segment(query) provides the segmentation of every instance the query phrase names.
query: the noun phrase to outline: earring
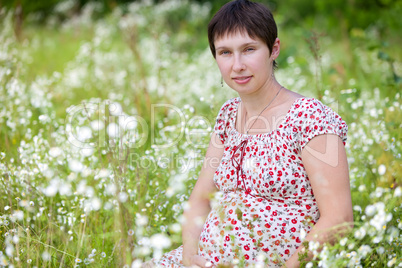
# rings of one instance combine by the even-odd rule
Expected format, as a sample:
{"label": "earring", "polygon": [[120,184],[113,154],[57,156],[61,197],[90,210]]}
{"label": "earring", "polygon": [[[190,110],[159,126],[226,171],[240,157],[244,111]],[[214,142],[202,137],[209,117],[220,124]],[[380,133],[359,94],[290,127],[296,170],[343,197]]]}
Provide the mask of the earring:
{"label": "earring", "polygon": [[221,87],[223,87],[223,77],[221,77]]}

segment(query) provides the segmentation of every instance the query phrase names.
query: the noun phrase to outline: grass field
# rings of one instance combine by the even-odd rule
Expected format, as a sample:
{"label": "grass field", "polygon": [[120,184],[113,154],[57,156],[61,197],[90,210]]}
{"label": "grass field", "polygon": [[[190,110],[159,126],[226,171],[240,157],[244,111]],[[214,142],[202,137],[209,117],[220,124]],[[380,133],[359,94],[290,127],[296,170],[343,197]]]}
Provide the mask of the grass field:
{"label": "grass field", "polygon": [[[208,48],[205,30],[209,16],[209,6],[186,2],[166,1],[157,5],[148,5],[146,1],[127,6],[125,14],[118,8],[101,19],[93,19],[91,15],[96,6],[87,5],[81,14],[62,21],[56,13],[42,26],[28,20],[19,38],[14,35],[11,13],[0,12],[0,266],[21,267],[70,267],[75,266],[112,267],[139,267],[142,262],[181,245],[181,214],[197,177],[218,110],[224,102],[236,94],[227,86],[221,87],[219,71]],[[401,162],[402,54],[399,37],[391,32],[384,38],[380,38],[375,29],[353,29],[346,36],[336,30],[326,31],[306,25],[279,30],[282,46],[276,78],[284,86],[303,95],[317,98],[338,112],[349,126],[347,148],[354,212],[355,226],[351,234],[332,247],[328,245],[320,252],[314,251],[316,245],[309,244],[316,257],[306,267],[402,267],[402,167]],[[68,12],[61,7],[59,15]]]}

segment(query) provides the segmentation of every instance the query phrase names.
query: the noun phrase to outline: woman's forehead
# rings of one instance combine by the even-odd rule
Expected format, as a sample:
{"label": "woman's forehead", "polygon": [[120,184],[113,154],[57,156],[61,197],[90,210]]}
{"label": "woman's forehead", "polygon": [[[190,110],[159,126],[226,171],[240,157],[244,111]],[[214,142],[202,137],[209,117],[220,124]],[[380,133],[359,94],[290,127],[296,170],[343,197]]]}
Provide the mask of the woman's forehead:
{"label": "woman's forehead", "polygon": [[237,27],[235,28],[225,30],[223,33],[216,33],[215,35],[215,39],[225,38],[229,38],[233,37],[237,35],[240,35],[244,37],[249,37],[249,35],[248,30]]}
{"label": "woman's forehead", "polygon": [[238,29],[237,30],[227,31],[224,33],[220,35],[216,35],[214,41],[214,42],[218,42],[223,40],[239,38],[249,39],[257,41],[259,39],[255,37],[251,37],[246,30],[242,30]]}
{"label": "woman's forehead", "polygon": [[256,36],[252,37],[246,32],[248,31],[238,31],[236,32],[227,32],[223,35],[217,38],[215,38],[214,43],[215,48],[222,46],[227,47],[225,46],[230,46],[235,44],[240,45],[247,43],[265,43],[264,41],[257,37]]}

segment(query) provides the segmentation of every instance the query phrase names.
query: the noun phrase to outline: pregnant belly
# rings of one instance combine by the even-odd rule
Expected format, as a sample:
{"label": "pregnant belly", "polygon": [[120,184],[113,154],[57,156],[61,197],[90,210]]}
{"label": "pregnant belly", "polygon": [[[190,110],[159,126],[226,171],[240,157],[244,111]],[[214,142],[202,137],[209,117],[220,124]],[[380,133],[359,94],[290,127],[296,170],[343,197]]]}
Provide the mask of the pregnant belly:
{"label": "pregnant belly", "polygon": [[251,264],[255,264],[263,260],[268,265],[272,267],[279,266],[289,258],[296,250],[303,240],[300,235],[301,229],[308,233],[312,226],[318,219],[319,215],[315,200],[311,200],[301,199],[298,203],[293,200],[268,200],[264,198],[254,197],[247,195],[242,191],[225,193],[218,201],[209,214],[200,236],[199,247],[199,254],[208,260],[215,264],[228,262],[231,263],[236,260]]}

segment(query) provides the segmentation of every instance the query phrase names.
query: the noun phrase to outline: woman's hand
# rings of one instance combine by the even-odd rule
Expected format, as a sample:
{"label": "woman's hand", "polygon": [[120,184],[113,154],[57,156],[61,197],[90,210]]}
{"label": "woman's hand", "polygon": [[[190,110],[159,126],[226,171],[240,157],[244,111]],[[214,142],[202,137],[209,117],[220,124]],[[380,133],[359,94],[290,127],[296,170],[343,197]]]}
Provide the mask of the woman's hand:
{"label": "woman's hand", "polygon": [[216,267],[214,266],[204,258],[198,255],[192,255],[187,257],[183,256],[183,265],[190,267],[203,267],[201,268],[208,267]]}
{"label": "woman's hand", "polygon": [[208,266],[206,260],[200,256],[197,255],[198,251],[198,245],[204,222],[211,210],[210,201],[211,196],[217,189],[213,179],[214,175],[223,155],[224,149],[223,145],[215,133],[213,133],[211,139],[200,174],[188,201],[188,205],[183,214],[184,218],[182,225],[183,251],[183,263],[185,266],[206,267],[212,267],[212,265]]}

